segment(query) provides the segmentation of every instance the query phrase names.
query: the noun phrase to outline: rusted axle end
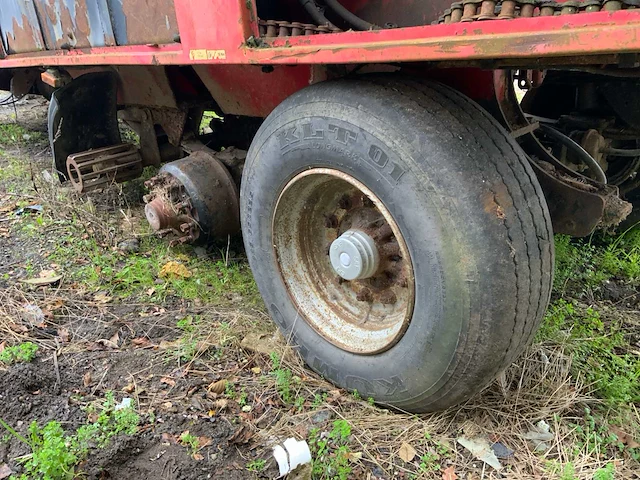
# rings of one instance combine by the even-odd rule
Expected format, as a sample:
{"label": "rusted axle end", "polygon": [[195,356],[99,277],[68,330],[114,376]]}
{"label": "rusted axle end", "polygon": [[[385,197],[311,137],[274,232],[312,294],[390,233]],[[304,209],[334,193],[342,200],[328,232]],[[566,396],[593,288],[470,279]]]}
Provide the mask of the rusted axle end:
{"label": "rusted axle end", "polygon": [[239,195],[237,186],[227,168],[216,156],[214,152],[204,151],[196,151],[187,157],[167,164],[160,170],[159,174],[145,183],[150,192],[144,199],[147,204],[145,208],[145,215],[152,229],[160,234],[172,234],[171,244],[196,243],[204,243],[217,238],[225,238],[240,231],[239,216]]}

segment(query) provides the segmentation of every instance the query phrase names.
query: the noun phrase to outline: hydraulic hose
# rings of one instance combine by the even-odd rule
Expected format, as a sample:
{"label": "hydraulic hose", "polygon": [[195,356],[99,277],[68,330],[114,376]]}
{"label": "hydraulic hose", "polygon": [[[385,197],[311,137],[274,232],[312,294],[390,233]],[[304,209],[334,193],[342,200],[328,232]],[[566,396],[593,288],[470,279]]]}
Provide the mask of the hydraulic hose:
{"label": "hydraulic hose", "polygon": [[301,4],[314,21],[319,25],[327,25],[332,26],[331,22],[327,19],[319,9],[317,5],[314,0],[299,0]]}
{"label": "hydraulic hose", "polygon": [[357,16],[348,10],[337,0],[324,0],[324,2],[336,15],[349,24],[355,29],[364,31],[369,30],[376,30],[381,28],[378,26],[368,22]]}
{"label": "hydraulic hose", "polygon": [[545,134],[561,143],[567,147],[572,149],[588,167],[589,169],[595,176],[597,181],[604,184],[607,184],[607,179],[605,173],[595,159],[576,142],[568,136],[561,132],[545,124],[540,124],[540,128]]}
{"label": "hydraulic hose", "polygon": [[627,149],[611,148],[607,148],[602,151],[609,155],[623,157],[640,157],[640,149]]}

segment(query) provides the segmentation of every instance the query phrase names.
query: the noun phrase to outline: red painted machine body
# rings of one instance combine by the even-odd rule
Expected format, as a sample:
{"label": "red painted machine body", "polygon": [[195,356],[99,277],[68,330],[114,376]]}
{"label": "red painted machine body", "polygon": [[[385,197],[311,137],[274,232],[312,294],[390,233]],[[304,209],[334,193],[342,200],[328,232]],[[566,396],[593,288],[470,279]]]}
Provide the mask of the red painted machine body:
{"label": "red painted machine body", "polygon": [[[264,117],[287,96],[308,84],[347,73],[353,64],[394,64],[412,62],[412,67],[422,69],[443,66],[475,67],[474,73],[467,69],[465,75],[483,75],[480,70],[519,66],[546,68],[550,65],[599,65],[619,62],[621,56],[640,52],[640,9],[547,16],[427,25],[414,24],[435,21],[448,5],[445,0],[431,2],[374,0],[355,0],[342,2],[348,8],[375,21],[392,18],[400,28],[267,38],[261,35],[255,3],[250,0],[165,0],[154,2],[146,0],[31,0],[3,0],[0,10],[0,70],[27,67],[64,67],[73,76],[95,70],[125,66],[148,66],[129,72],[129,80],[139,74],[147,86],[149,100],[135,103],[154,104],[153,96],[164,95],[162,84],[176,85],[167,66],[192,66],[205,87],[225,113]],[[456,78],[460,69],[445,74],[441,71],[435,75],[450,77],[452,83],[466,84],[465,93],[477,98],[477,82]],[[291,10],[300,9],[298,2],[290,2]],[[123,80],[123,90],[132,86]],[[332,69],[333,65],[343,66],[342,70]]]}

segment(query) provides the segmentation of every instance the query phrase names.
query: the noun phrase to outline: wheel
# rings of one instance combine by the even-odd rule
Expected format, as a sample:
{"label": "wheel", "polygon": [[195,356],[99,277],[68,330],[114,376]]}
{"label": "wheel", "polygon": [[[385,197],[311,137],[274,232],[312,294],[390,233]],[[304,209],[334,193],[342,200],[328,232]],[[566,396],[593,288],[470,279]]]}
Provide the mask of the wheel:
{"label": "wheel", "polygon": [[552,281],[553,251],[551,224],[543,194],[523,152],[493,119],[473,102],[448,87],[392,76],[343,80],[314,85],[291,96],[271,113],[259,130],[249,150],[241,191],[241,217],[245,245],[256,282],[272,317],[312,369],[339,386],[403,410],[419,412],[443,409],[469,398],[489,383],[531,340],[548,303]]}

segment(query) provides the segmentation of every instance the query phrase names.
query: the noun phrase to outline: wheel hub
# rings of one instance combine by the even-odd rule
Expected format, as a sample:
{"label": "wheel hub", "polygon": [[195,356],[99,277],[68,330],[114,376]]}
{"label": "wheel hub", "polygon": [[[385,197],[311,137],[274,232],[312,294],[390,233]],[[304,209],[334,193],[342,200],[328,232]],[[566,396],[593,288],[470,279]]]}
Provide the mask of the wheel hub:
{"label": "wheel hub", "polygon": [[414,278],[410,255],[399,228],[382,202],[364,185],[347,174],[333,169],[314,168],[297,175],[284,188],[278,200],[272,222],[273,242],[281,275],[299,313],[309,325],[334,345],[351,352],[363,354],[372,354],[385,351],[397,342],[406,330],[412,315],[414,300]]}

